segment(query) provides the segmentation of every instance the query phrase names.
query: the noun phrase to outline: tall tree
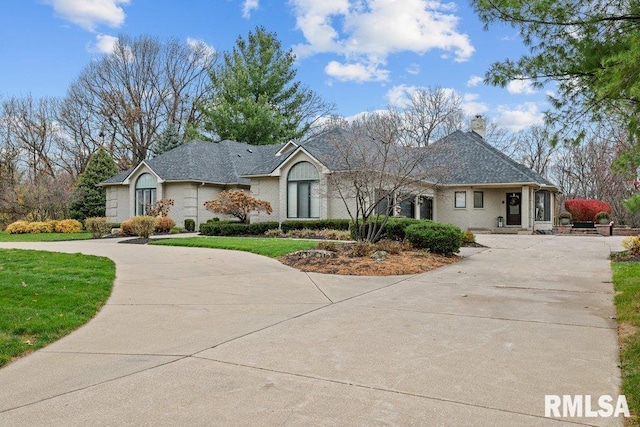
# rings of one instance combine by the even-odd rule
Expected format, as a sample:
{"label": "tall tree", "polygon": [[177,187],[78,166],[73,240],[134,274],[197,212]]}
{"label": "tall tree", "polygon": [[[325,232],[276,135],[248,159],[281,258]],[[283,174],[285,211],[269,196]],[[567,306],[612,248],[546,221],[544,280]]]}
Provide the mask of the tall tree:
{"label": "tall tree", "polygon": [[77,183],[75,193],[76,201],[72,204],[70,213],[71,217],[82,221],[88,217],[101,217],[105,216],[106,197],[106,188],[96,186],[101,182],[118,173],[118,169],[113,159],[104,148],[101,148],[92,155],[84,172],[80,174]]}
{"label": "tall tree", "polygon": [[153,151],[156,156],[164,153],[173,149],[184,143],[180,137],[177,126],[173,123],[168,123],[162,132],[160,138],[153,148]]}
{"label": "tall tree", "polygon": [[332,107],[320,99],[318,95],[295,80],[297,71],[294,67],[295,56],[291,50],[284,51],[275,33],[268,32],[262,27],[257,27],[255,32],[249,32],[247,40],[239,36],[232,51],[224,53],[222,64],[210,72],[212,98],[201,106],[206,117],[204,128],[216,140],[232,139],[255,145],[273,144],[303,137],[318,118],[329,113]]}
{"label": "tall tree", "polygon": [[209,70],[216,58],[215,53],[203,43],[182,43],[176,40],[162,41],[145,35],[134,39],[122,35],[118,40],[112,53],[89,64],[71,86],[64,101],[59,121],[66,133],[74,136],[75,144],[68,147],[83,155],[97,144],[104,145],[123,169],[148,158],[153,143],[157,141],[166,123],[174,123],[178,128],[178,133],[184,136],[187,129],[198,126],[201,114],[195,106],[204,99]]}
{"label": "tall tree", "polygon": [[[527,80],[538,88],[550,82],[557,83],[557,96],[551,99],[555,110],[548,113],[548,118],[552,123],[561,127],[559,135],[577,135],[580,140],[586,135],[584,127],[585,119],[598,121],[603,115],[620,114],[628,125],[632,135],[639,135],[640,99],[640,75],[637,71],[637,65],[640,60],[640,2],[624,0],[602,1],[548,0],[473,0],[472,4],[485,24],[506,23],[517,29],[530,53],[517,60],[508,59],[492,64],[486,75],[486,82],[505,87],[511,80]],[[634,159],[640,163],[640,155]]]}

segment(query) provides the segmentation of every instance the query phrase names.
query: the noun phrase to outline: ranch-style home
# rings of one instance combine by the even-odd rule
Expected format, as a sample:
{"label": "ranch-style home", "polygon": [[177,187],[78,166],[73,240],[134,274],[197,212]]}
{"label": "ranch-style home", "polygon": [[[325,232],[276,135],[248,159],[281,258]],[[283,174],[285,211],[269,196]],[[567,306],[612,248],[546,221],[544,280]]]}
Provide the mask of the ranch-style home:
{"label": "ranch-style home", "polygon": [[[106,189],[106,214],[111,222],[121,222],[133,216],[145,214],[148,206],[163,198],[172,198],[175,204],[168,215],[180,225],[188,218],[199,224],[217,215],[205,209],[204,202],[215,199],[220,191],[232,189],[242,189],[250,192],[256,198],[269,201],[273,209],[272,214],[254,214],[250,222],[271,221],[281,222],[291,219],[328,219],[349,217],[344,203],[328,180],[328,175],[338,167],[331,159],[335,147],[325,134],[301,143],[290,142],[280,145],[253,146],[233,141],[211,142],[193,141],[140,164],[101,183]],[[435,220],[479,232],[493,231],[527,233],[552,229],[558,188],[539,174],[509,158],[484,140],[484,120],[478,116],[472,122],[472,130],[468,132],[457,131],[431,145],[433,154],[424,159],[427,166],[439,167],[438,181],[424,182],[421,193],[399,203],[394,210],[394,215]]]}

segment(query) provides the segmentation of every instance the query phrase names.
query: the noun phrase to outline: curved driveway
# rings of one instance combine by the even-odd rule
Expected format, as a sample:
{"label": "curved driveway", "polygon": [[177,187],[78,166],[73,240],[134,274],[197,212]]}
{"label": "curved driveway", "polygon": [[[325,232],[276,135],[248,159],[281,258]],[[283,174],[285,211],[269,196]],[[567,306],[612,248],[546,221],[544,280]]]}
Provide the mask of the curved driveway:
{"label": "curved driveway", "polygon": [[[299,272],[270,259],[246,253],[218,250],[117,244],[112,240],[26,244],[0,244],[0,246],[105,255],[117,262],[117,276],[113,294],[96,318],[66,338],[0,369],[0,426],[69,425],[294,425],[563,425],[557,419],[544,419],[544,395],[616,395],[619,391],[618,349],[609,260],[610,249],[619,250],[619,237],[477,236],[490,249],[467,251],[465,260],[421,275],[377,278],[334,276]],[[620,425],[621,420],[596,418],[564,419],[564,425]]]}

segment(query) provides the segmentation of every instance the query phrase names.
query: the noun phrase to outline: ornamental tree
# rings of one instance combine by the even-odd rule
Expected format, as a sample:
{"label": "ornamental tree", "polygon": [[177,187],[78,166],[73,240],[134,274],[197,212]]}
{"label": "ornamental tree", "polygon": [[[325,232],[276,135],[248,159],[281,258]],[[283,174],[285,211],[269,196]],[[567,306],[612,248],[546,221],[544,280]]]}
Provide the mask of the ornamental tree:
{"label": "ornamental tree", "polygon": [[204,203],[206,209],[215,213],[231,215],[237,218],[244,223],[249,223],[249,216],[251,212],[259,212],[263,211],[268,214],[272,214],[272,207],[268,201],[260,200],[255,198],[241,190],[230,190],[220,192],[215,200],[208,201]]}
{"label": "ornamental tree", "polygon": [[574,221],[593,221],[594,217],[600,212],[605,212],[610,215],[612,211],[612,206],[608,203],[603,201],[592,199],[569,199],[565,201],[565,207],[568,212],[570,212]]}

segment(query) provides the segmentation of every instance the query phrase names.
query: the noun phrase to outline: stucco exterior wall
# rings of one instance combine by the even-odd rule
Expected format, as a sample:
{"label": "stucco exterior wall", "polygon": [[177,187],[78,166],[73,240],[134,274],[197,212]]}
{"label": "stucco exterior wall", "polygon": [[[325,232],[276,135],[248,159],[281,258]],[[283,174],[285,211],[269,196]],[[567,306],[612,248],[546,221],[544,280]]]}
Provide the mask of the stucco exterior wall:
{"label": "stucco exterior wall", "polygon": [[260,178],[251,178],[251,195],[258,199],[268,201],[271,205],[273,211],[270,215],[265,212],[255,213],[251,214],[250,222],[282,221],[280,195],[280,177],[262,177]]}
{"label": "stucco exterior wall", "polygon": [[[469,187],[449,187],[442,188],[437,192],[434,219],[439,222],[453,224],[463,229],[486,228],[494,228],[498,226],[498,217],[502,216],[506,225],[506,193],[511,192],[522,192],[523,187],[512,187],[496,189],[489,188]],[[460,191],[466,192],[466,208],[455,208],[455,193]],[[482,191],[484,200],[483,208],[474,208],[474,191]],[[526,206],[523,193],[521,214],[522,216],[522,227],[527,227],[528,221],[528,215],[524,212],[529,210]],[[526,200],[530,200],[529,195]]]}
{"label": "stucco exterior wall", "polygon": [[106,186],[106,216],[109,221],[113,223],[119,223],[129,218],[128,214],[129,210],[129,187],[120,185]]}

